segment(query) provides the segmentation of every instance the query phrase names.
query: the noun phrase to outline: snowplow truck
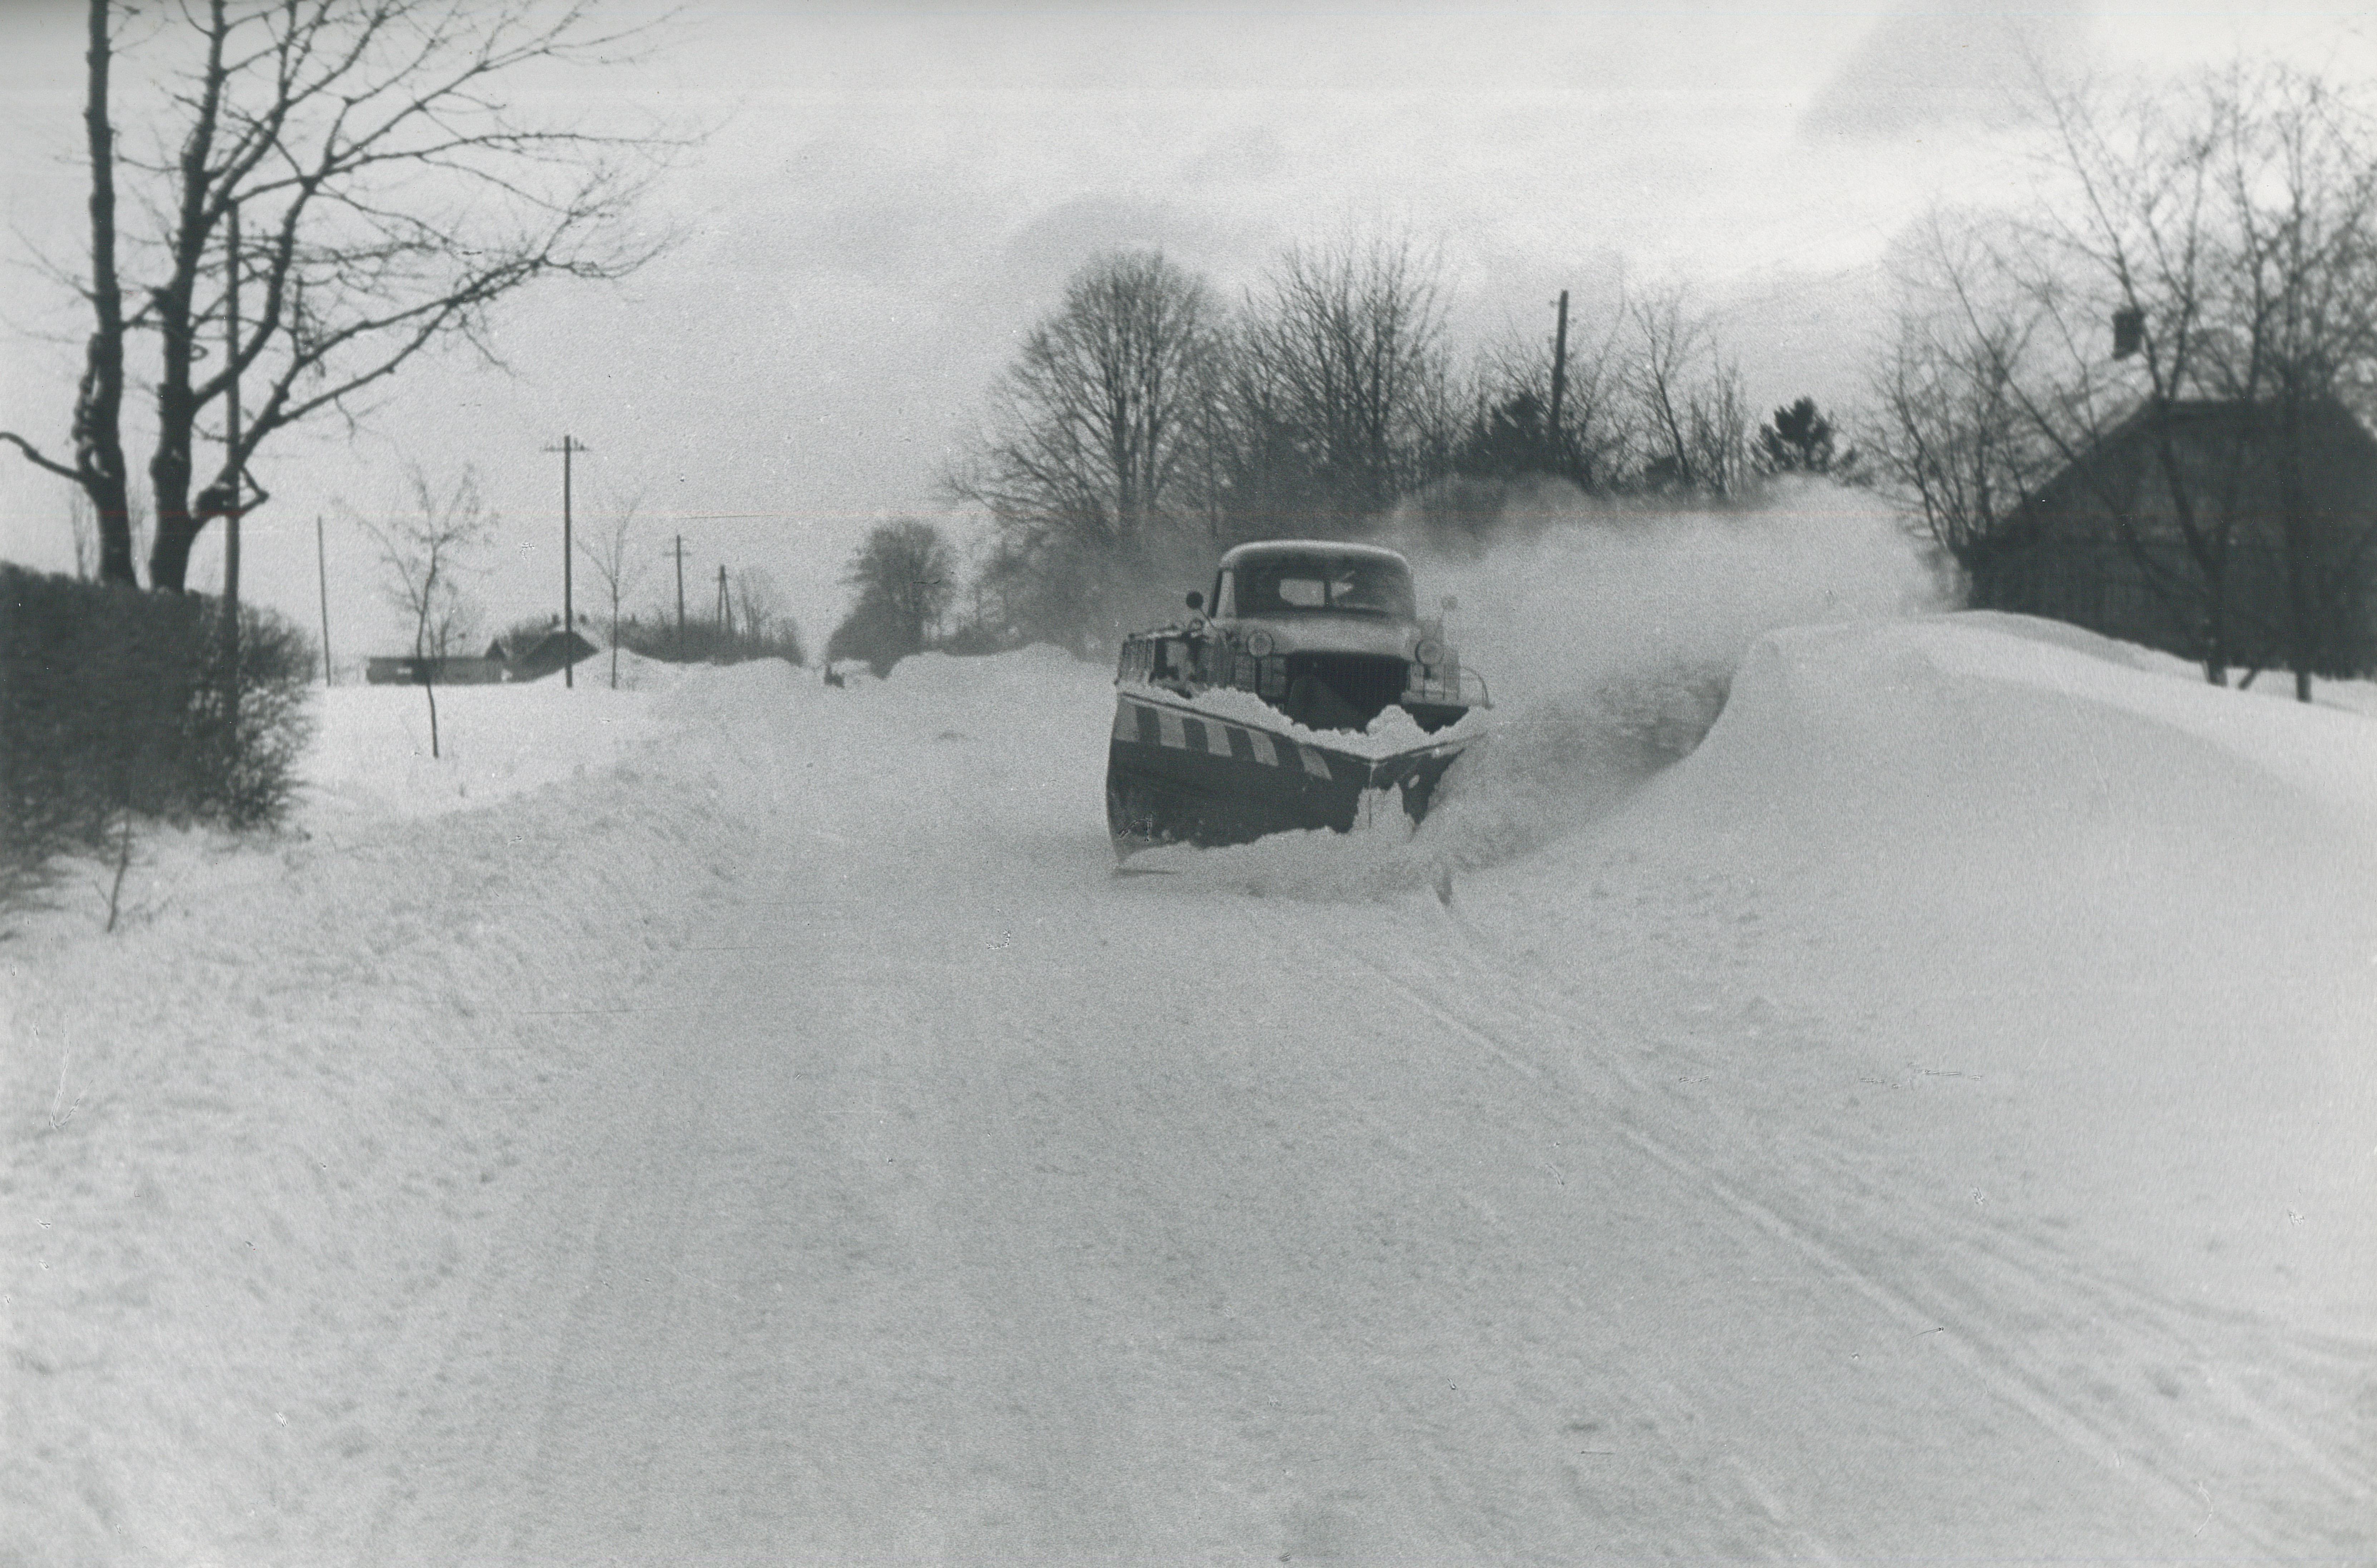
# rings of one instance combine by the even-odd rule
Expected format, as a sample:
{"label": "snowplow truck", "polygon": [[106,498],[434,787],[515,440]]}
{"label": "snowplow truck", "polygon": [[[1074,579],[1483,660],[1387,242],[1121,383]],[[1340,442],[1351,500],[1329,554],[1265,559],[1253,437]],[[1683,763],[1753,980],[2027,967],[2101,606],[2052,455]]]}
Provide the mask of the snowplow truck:
{"label": "snowplow truck", "polygon": [[[1325,828],[1346,832],[1387,803],[1416,825],[1466,739],[1428,740],[1490,702],[1484,683],[1444,642],[1442,622],[1419,619],[1409,563],[1394,551],[1344,542],[1277,540],[1240,545],[1222,556],[1210,592],[1189,592],[1186,621],[1127,637],[1120,651],[1106,786],[1108,825],[1118,857],[1170,841],[1209,847],[1248,842],[1272,833]],[[1418,743],[1387,750],[1369,731],[1381,713],[1398,706],[1409,715]]]}

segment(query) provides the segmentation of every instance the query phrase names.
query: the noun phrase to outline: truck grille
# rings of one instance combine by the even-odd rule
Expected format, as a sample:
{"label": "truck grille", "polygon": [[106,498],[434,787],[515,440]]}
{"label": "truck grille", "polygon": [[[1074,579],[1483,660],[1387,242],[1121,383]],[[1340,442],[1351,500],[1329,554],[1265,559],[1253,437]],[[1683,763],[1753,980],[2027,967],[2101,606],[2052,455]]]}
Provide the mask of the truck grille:
{"label": "truck grille", "polygon": [[1353,714],[1358,727],[1366,727],[1384,708],[1394,704],[1405,690],[1409,667],[1404,659],[1373,656],[1291,654],[1285,659],[1288,688],[1293,693],[1296,680],[1308,674],[1326,684]]}

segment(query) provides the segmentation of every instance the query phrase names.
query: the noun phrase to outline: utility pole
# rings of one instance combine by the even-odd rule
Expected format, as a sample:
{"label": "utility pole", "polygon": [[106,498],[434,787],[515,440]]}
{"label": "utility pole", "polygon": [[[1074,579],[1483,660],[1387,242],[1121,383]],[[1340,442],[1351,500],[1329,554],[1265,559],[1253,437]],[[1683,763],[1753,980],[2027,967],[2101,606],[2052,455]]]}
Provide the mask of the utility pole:
{"label": "utility pole", "polygon": [[1554,360],[1548,417],[1548,434],[1555,464],[1560,464],[1566,455],[1562,429],[1562,412],[1565,386],[1565,359],[1570,292],[1564,289],[1559,296]]}
{"label": "utility pole", "polygon": [[332,685],[332,663],[327,591],[327,563],[322,514],[317,512],[317,576],[319,584],[325,688]]}
{"label": "utility pole", "polygon": [[558,450],[564,457],[563,518],[564,522],[564,620],[565,687],[574,688],[575,639],[572,576],[573,545],[571,507],[572,459],[574,454],[588,450],[583,445],[575,443],[573,437],[566,433],[558,448],[546,447],[547,452]]}
{"label": "utility pole", "polygon": [[241,435],[241,403],[237,372],[240,345],[239,306],[240,234],[238,207],[234,200],[226,209],[226,314],[225,331],[227,394],[225,452],[231,489],[225,517],[223,583],[223,636],[227,706],[226,719],[235,740],[240,690],[239,669],[239,604],[241,553],[241,512],[245,488],[239,449]]}
{"label": "utility pole", "polygon": [[717,621],[721,630],[722,647],[732,640],[732,607],[727,577],[727,569],[722,562],[718,569]]}
{"label": "utility pole", "polygon": [[684,574],[684,540],[681,533],[676,535],[675,547],[677,621],[677,656],[682,659],[687,634],[687,621]]}
{"label": "utility pole", "polygon": [[240,234],[238,208],[235,201],[228,205],[226,215],[226,374],[228,377],[226,423],[226,467],[230,469],[232,492],[226,519],[224,575],[224,600],[227,612],[231,615],[235,647],[241,548],[240,503],[243,499],[238,448],[241,436],[241,408],[237,371],[239,348],[239,264]]}

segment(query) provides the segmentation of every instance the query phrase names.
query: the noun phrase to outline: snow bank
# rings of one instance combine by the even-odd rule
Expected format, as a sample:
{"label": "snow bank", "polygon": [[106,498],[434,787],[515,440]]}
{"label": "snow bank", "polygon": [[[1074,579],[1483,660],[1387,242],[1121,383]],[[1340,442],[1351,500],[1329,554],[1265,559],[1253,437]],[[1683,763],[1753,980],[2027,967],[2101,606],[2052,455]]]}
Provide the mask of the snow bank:
{"label": "snow bank", "polygon": [[647,742],[651,735],[651,705],[645,695],[588,681],[573,691],[556,678],[532,683],[436,688],[438,756],[431,756],[428,699],[418,687],[388,685],[344,686],[316,694],[313,705],[320,728],[301,768],[305,812],[328,818],[380,815],[417,817],[487,804],[611,765]]}
{"label": "snow bank", "polygon": [[759,666],[683,670],[617,693],[603,679],[438,689],[441,758],[429,757],[426,701],[418,688],[356,686],[322,692],[296,819],[278,837],[241,841],[209,833],[148,833],[125,879],[118,931],[102,934],[109,867],[72,871],[42,909],[11,915],[0,967],[0,1202],[12,1228],[0,1295],[0,1561],[69,1564],[284,1561],[341,1503],[333,1477],[369,1475],[387,1402],[456,1329],[453,1281],[484,1265],[491,1217],[514,1199],[545,1110],[591,1063],[643,980],[733,885],[759,796],[707,787],[739,765],[742,725],[709,723],[723,709],[764,717],[793,672]]}
{"label": "snow bank", "polygon": [[1665,941],[1732,952],[1719,977],[1742,1017],[1800,1017],[1798,1034],[1845,1043],[1865,1082],[1973,1085],[1969,1098],[1923,1100],[1903,1130],[2040,1236],[2084,1230],[2109,1253],[2148,1260],[2168,1288],[2362,1331],[2377,1325],[2377,727],[2355,715],[2256,699],[2142,664],[2137,651],[2041,624],[1951,615],[1900,624],[1797,628],[1761,638],[1734,678],[1725,712],[1698,751],[1590,835],[1472,884],[1478,918],[1546,952],[1639,954],[1645,935],[1623,907],[1693,894]]}

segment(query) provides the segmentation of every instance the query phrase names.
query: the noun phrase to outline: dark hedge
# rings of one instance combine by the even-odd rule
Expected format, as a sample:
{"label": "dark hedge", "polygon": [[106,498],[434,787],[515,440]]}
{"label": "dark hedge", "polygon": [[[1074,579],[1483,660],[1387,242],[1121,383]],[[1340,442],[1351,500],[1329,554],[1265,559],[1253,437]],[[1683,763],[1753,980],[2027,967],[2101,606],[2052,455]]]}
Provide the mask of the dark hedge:
{"label": "dark hedge", "polygon": [[242,606],[237,723],[230,723],[227,674],[232,650],[222,634],[219,600],[197,595],[155,594],[0,565],[0,893],[30,884],[51,857],[68,849],[99,847],[128,814],[182,824],[204,821],[237,829],[269,825],[288,808],[295,785],[294,766],[310,731],[304,698],[315,662],[307,638],[284,618],[252,605]]}

